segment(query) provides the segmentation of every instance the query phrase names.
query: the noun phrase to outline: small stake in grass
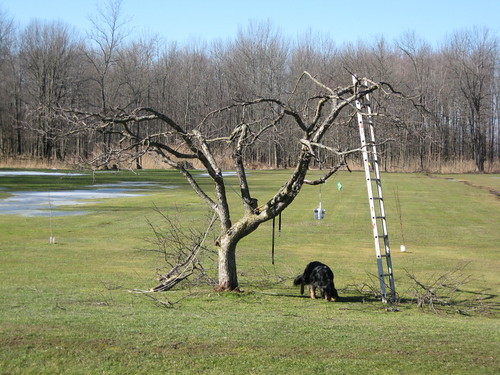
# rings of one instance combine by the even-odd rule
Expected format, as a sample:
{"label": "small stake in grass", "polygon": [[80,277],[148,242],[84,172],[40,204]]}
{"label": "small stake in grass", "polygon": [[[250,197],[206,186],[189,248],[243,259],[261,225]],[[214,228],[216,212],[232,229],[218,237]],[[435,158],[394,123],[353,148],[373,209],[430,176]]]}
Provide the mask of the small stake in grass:
{"label": "small stake in grass", "polygon": [[51,244],[55,244],[55,236],[53,235],[52,216],[52,205],[50,197],[50,191],[48,195],[49,211],[50,209],[49,222],[50,232],[49,243]]}
{"label": "small stake in grass", "polygon": [[321,186],[320,184],[319,195],[319,205],[318,207],[314,209],[314,219],[318,220],[322,220],[324,219],[325,211],[326,210],[322,209],[322,195]]}
{"label": "small stake in grass", "polygon": [[398,189],[397,190],[397,186],[394,190],[395,197],[396,203],[396,207],[399,219],[400,224],[401,234],[403,244],[400,247],[401,252],[405,252],[406,250],[404,232],[404,228],[402,218],[401,207]]}

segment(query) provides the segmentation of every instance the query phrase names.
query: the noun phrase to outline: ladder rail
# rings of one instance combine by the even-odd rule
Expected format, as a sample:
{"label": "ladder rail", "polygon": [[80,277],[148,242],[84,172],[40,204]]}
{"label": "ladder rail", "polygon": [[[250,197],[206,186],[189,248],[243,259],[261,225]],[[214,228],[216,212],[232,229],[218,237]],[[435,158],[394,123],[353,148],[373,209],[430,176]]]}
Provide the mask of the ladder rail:
{"label": "ladder rail", "polygon": [[[362,156],[366,182],[372,226],[374,242],[382,300],[387,303],[387,286],[390,291],[389,299],[394,302],[396,298],[395,286],[390,251],[389,240],[382,186],[380,175],[379,161],[376,146],[374,128],[369,93],[364,98],[360,98],[355,101],[355,106],[357,110],[357,116],[361,145]],[[357,87],[360,83],[357,77],[352,76],[353,84]],[[367,140],[364,117],[366,115],[369,139]],[[381,226],[382,235],[379,234],[379,223]],[[365,108],[367,114],[363,114],[363,107]],[[384,264],[383,259],[385,259],[385,264],[387,272],[384,269]],[[381,239],[383,239],[383,248],[381,245]],[[372,183],[375,182],[375,190]],[[378,206],[374,202],[378,200]],[[371,176],[373,171],[374,177]]]}
{"label": "ladder rail", "polygon": [[384,244],[386,253],[390,253],[390,247],[388,241],[388,232],[386,219],[385,206],[383,199],[383,193],[380,172],[379,158],[378,156],[375,139],[374,123],[373,122],[372,111],[370,103],[370,93],[365,96],[366,101],[365,105],[367,114],[367,120],[370,138],[370,142],[369,146],[373,162],[372,166],[374,170],[375,174],[375,179],[379,201],[379,209],[380,214],[379,219],[380,217],[382,225],[382,229],[384,236]]}
{"label": "ladder rail", "polygon": [[370,93],[365,96],[366,100],[366,106],[371,145],[371,150],[374,162],[373,169],[374,167],[378,195],[380,199],[379,201],[380,209],[380,218],[384,235],[384,241],[385,255],[387,270],[387,275],[389,279],[389,287],[391,291],[391,298],[395,299],[395,287],[393,274],[392,261],[390,254],[391,251],[389,243],[389,237],[385,209],[380,172],[380,167],[378,155],[376,147],[374,126],[370,98]]}

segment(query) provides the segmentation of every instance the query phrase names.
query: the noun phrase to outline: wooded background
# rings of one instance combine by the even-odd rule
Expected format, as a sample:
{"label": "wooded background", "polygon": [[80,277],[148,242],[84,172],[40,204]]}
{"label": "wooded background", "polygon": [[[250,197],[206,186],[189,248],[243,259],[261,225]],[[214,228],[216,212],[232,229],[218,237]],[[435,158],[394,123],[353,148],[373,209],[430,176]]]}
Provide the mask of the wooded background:
{"label": "wooded background", "polygon": [[[64,23],[34,21],[22,29],[15,27],[15,21],[0,12],[0,153],[4,160],[20,158],[43,160],[49,164],[56,161],[76,165],[90,159],[99,151],[119,141],[109,134],[79,132],[77,124],[55,114],[57,108],[66,108],[95,113],[114,113],[118,110],[129,111],[141,106],[150,107],[174,119],[188,130],[196,127],[209,112],[238,100],[246,100],[263,97],[286,98],[292,92],[301,73],[306,70],[325,84],[334,87],[351,84],[351,74],[389,83],[400,95],[373,95],[374,112],[382,114],[376,118],[377,139],[390,141],[380,146],[384,169],[390,171],[485,171],[499,171],[500,153],[498,37],[487,29],[473,28],[454,32],[438,46],[431,45],[410,31],[390,43],[382,37],[339,46],[329,38],[311,33],[292,40],[285,37],[269,23],[251,23],[232,39],[177,45],[152,36],[133,39],[117,8],[94,18],[92,29],[83,35]],[[290,133],[299,130],[281,125],[263,137],[247,157],[251,167],[283,168],[293,165],[300,145]],[[341,149],[360,147],[355,118],[346,115],[338,124],[329,143]],[[239,119],[228,117],[211,125],[212,137],[227,136]],[[160,132],[162,124],[152,122],[138,132]]]}

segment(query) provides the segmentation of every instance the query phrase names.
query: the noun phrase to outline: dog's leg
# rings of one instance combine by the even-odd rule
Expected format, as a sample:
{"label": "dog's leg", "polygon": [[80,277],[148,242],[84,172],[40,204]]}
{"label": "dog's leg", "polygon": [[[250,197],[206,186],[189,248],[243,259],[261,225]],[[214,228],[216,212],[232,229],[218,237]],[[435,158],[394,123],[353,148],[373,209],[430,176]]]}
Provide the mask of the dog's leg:
{"label": "dog's leg", "polygon": [[300,292],[302,296],[304,293],[304,283],[301,283],[301,287]]}
{"label": "dog's leg", "polygon": [[316,299],[315,291],[315,287],[311,285],[309,287],[310,291],[310,295],[311,299]]}

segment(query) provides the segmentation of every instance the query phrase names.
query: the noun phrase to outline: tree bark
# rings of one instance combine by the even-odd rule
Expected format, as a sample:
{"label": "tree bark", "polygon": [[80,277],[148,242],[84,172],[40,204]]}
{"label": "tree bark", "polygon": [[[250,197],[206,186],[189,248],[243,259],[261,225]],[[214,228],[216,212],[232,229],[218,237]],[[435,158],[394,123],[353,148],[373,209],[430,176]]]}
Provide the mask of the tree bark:
{"label": "tree bark", "polygon": [[224,291],[230,290],[228,291],[238,290],[238,283],[236,257],[236,251],[237,245],[241,239],[247,236],[257,229],[258,227],[263,221],[257,220],[257,216],[253,214],[247,214],[232,226],[219,238],[218,245],[218,266],[219,276],[217,290]]}
{"label": "tree bark", "polygon": [[218,251],[218,265],[219,281],[217,289],[222,291],[231,290],[236,290],[238,287],[238,282],[236,262],[236,248],[237,242],[232,240],[229,236],[222,236]]}

